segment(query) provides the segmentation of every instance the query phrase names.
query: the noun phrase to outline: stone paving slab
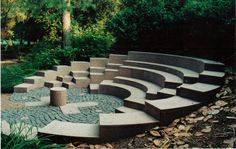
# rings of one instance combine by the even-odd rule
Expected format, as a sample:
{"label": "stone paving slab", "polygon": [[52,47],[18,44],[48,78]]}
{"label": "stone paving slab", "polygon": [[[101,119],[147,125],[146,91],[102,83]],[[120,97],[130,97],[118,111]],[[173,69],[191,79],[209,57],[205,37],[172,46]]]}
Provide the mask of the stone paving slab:
{"label": "stone paving slab", "polygon": [[75,137],[92,138],[98,138],[99,136],[99,126],[96,124],[88,124],[76,123],[66,122],[56,121],[57,120],[51,122],[51,123],[44,127],[39,129],[39,133],[54,135],[66,136]]}

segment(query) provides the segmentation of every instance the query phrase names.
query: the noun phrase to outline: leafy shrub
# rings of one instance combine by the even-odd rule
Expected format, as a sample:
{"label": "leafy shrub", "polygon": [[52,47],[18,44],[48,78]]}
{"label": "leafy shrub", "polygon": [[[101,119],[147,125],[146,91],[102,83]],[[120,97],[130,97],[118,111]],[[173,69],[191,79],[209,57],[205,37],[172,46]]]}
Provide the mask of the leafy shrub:
{"label": "leafy shrub", "polygon": [[[65,146],[53,143],[52,142],[49,138],[41,136],[36,137],[29,139],[27,139],[27,136],[30,136],[32,133],[33,128],[31,127],[26,127],[24,123],[20,123],[19,127],[15,124],[10,126],[11,128],[11,133],[8,135],[6,135],[1,133],[1,147],[4,149],[26,149],[34,149],[32,148],[43,149],[61,148],[65,148]],[[25,131],[25,135],[24,133]]]}
{"label": "leafy shrub", "polygon": [[101,27],[94,26],[84,30],[81,30],[73,37],[72,42],[72,46],[75,48],[77,48],[77,52],[76,50],[77,55],[76,59],[92,57],[106,57],[107,55],[111,50],[111,48],[114,42],[115,42],[115,38],[108,32],[107,32]]}
{"label": "leafy shrub", "polygon": [[24,64],[17,64],[2,66],[1,69],[1,89],[3,93],[8,93],[13,92],[13,88],[14,86],[19,84],[23,82],[24,78],[24,77],[32,75],[36,73],[36,69],[33,68],[32,64],[22,63]]}

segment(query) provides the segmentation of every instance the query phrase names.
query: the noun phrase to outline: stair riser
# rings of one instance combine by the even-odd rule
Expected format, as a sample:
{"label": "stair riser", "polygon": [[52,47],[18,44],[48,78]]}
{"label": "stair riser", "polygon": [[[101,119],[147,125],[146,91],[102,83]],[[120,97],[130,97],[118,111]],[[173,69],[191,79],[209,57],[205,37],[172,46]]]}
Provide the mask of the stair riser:
{"label": "stair riser", "polygon": [[178,83],[170,82],[165,82],[165,88],[168,88],[175,89],[182,84]]}
{"label": "stair riser", "polygon": [[125,89],[114,86],[106,85],[101,85],[100,83],[98,93],[101,94],[105,94],[114,96],[118,97],[122,99],[124,99],[130,96],[130,92]]}
{"label": "stair riser", "polygon": [[69,78],[57,77],[57,80],[63,82],[71,82],[72,80],[72,78]]}
{"label": "stair riser", "polygon": [[37,75],[40,76],[45,77],[43,79],[44,81],[48,81],[55,80],[58,75],[59,75],[58,72],[54,71],[55,72],[38,72]]}
{"label": "stair riser", "polygon": [[203,102],[209,102],[215,99],[215,95],[220,91],[220,88],[215,89],[207,92],[201,92],[192,90],[185,88],[180,88],[182,87],[178,88],[177,89],[176,95],[177,93],[177,95],[182,97],[187,98],[198,101]]}
{"label": "stair riser", "polygon": [[67,84],[62,84],[62,87],[64,87],[68,89],[75,88],[76,88],[76,85],[70,84],[71,85]]}
{"label": "stair riser", "polygon": [[145,105],[133,102],[125,100],[124,101],[124,106],[127,107],[139,110],[144,111],[145,109]]}
{"label": "stair riser", "polygon": [[104,80],[104,75],[90,75],[90,80],[91,82],[89,83],[98,84]]}
{"label": "stair riser", "polygon": [[204,83],[213,84],[217,85],[221,85],[224,84],[224,77],[217,77],[204,75],[200,75],[199,78],[199,82]]}
{"label": "stair riser", "polygon": [[90,83],[90,79],[89,78],[87,79],[73,79],[73,81],[76,85],[78,87],[83,88],[87,88],[88,87]]}
{"label": "stair riser", "polygon": [[150,129],[155,127],[159,124],[157,123],[151,123],[147,124],[143,124],[121,125],[116,126],[118,125],[110,126],[112,125],[106,126],[101,125],[100,128],[100,138],[105,141],[113,141],[117,139],[124,138],[136,135],[137,134],[145,132],[146,130],[150,130]]}
{"label": "stair riser", "polygon": [[87,71],[89,69],[90,65],[90,63],[88,62],[77,62],[73,61],[75,62],[71,62],[71,70],[74,71]]}
{"label": "stair riser", "polygon": [[185,83],[192,84],[198,82],[198,78],[188,77],[184,77],[183,82]]}
{"label": "stair riser", "polygon": [[113,80],[113,78],[119,75],[119,74],[118,70],[117,72],[111,71],[105,71],[105,80]]}
{"label": "stair riser", "polygon": [[123,64],[124,60],[127,60],[128,56],[126,55],[120,55],[110,54],[109,57],[109,63]]}
{"label": "stair riser", "polygon": [[89,72],[71,72],[70,75],[74,77],[88,77],[89,76]]}
{"label": "stair riser", "polygon": [[120,66],[114,65],[110,65],[108,64],[107,63],[106,68],[111,69],[119,69]]}
{"label": "stair riser", "polygon": [[105,70],[105,66],[103,69],[94,67],[95,68],[90,68],[90,72],[93,73],[103,73]]}
{"label": "stair riser", "polygon": [[50,83],[46,82],[45,81],[44,86],[50,88],[57,87],[61,87],[62,85],[62,83]]}
{"label": "stair riser", "polygon": [[57,74],[60,75],[68,75],[70,73],[71,69],[71,67],[70,66],[64,67],[59,67],[55,66],[54,68],[53,66],[53,70],[57,71]]}
{"label": "stair riser", "polygon": [[101,59],[94,58],[90,58],[90,67],[105,67],[108,62],[108,59],[103,58]]}
{"label": "stair riser", "polygon": [[211,71],[224,72],[225,70],[225,65],[209,64],[205,64],[205,70]]}
{"label": "stair riser", "polygon": [[192,112],[196,110],[202,106],[201,104],[185,107],[173,109],[163,110],[161,110],[147,103],[145,103],[145,109],[146,113],[152,116],[158,120],[160,121],[160,125],[165,125],[165,126],[169,124],[174,120],[177,118],[184,116],[191,113]]}

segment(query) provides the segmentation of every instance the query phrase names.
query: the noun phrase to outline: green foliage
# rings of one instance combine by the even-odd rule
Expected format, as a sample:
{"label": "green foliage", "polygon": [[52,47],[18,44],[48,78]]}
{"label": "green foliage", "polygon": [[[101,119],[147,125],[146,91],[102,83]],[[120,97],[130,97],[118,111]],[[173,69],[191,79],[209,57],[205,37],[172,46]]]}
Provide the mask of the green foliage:
{"label": "green foliage", "polygon": [[[154,49],[177,48],[181,49],[185,48],[184,42],[188,40],[195,42],[194,46],[198,45],[198,41],[208,40],[212,47],[216,41],[218,44],[222,37],[230,32],[228,27],[232,30],[235,18],[234,15],[234,0],[123,0],[122,10],[109,20],[107,24],[107,29],[117,37],[116,47],[126,50],[140,50],[140,49],[144,50],[152,48]],[[205,36],[206,31],[208,30],[209,36]],[[200,36],[207,37],[201,39]]]}
{"label": "green foliage", "polygon": [[[32,133],[32,127],[29,128],[24,126],[26,125],[22,123],[21,122],[19,126],[13,125],[9,126],[11,127],[11,133],[8,135],[1,134],[1,147],[4,149],[28,149],[32,148],[43,149],[61,148],[65,148],[65,146],[59,145],[51,142],[49,138],[41,136],[35,137],[31,139],[27,139],[27,135],[33,134]],[[26,132],[24,135],[23,132]]]}
{"label": "green foliage", "polygon": [[30,76],[36,73],[36,69],[33,68],[32,64],[28,63],[21,63],[23,64],[18,64],[8,65],[4,66],[4,64],[1,68],[1,89],[3,93],[8,93],[13,92],[13,88],[14,86],[19,84],[23,82],[25,76]]}
{"label": "green foliage", "polygon": [[78,49],[77,52],[77,59],[83,57],[105,57],[111,50],[111,48],[114,42],[115,42],[115,38],[108,32],[105,31],[104,28],[98,26],[94,26],[83,30],[81,30],[73,37],[72,41],[72,45],[73,47]]}

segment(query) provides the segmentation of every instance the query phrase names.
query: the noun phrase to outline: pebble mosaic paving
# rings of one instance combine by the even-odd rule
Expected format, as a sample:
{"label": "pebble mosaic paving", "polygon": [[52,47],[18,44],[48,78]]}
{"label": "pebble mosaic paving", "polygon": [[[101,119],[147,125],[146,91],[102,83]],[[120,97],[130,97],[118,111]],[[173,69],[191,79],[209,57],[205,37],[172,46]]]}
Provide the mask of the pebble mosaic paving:
{"label": "pebble mosaic paving", "polygon": [[[100,94],[89,94],[87,89],[72,88],[67,90],[68,94],[68,103],[92,102],[99,103],[96,105],[82,107],[78,107],[80,112],[75,114],[63,114],[59,107],[47,106],[25,107],[18,108],[12,109],[8,109],[1,111],[2,120],[6,120],[8,123],[12,123],[23,122],[30,125],[38,127],[43,127],[50,123],[51,121],[55,120],[71,122],[78,123],[86,123],[95,124],[99,122],[99,113],[115,113],[115,108],[119,107],[123,105],[123,100],[113,96]],[[11,97],[11,101],[24,102],[31,102],[40,101],[40,97],[50,96],[50,90],[45,87],[43,88],[36,89],[26,93],[14,93]]]}

